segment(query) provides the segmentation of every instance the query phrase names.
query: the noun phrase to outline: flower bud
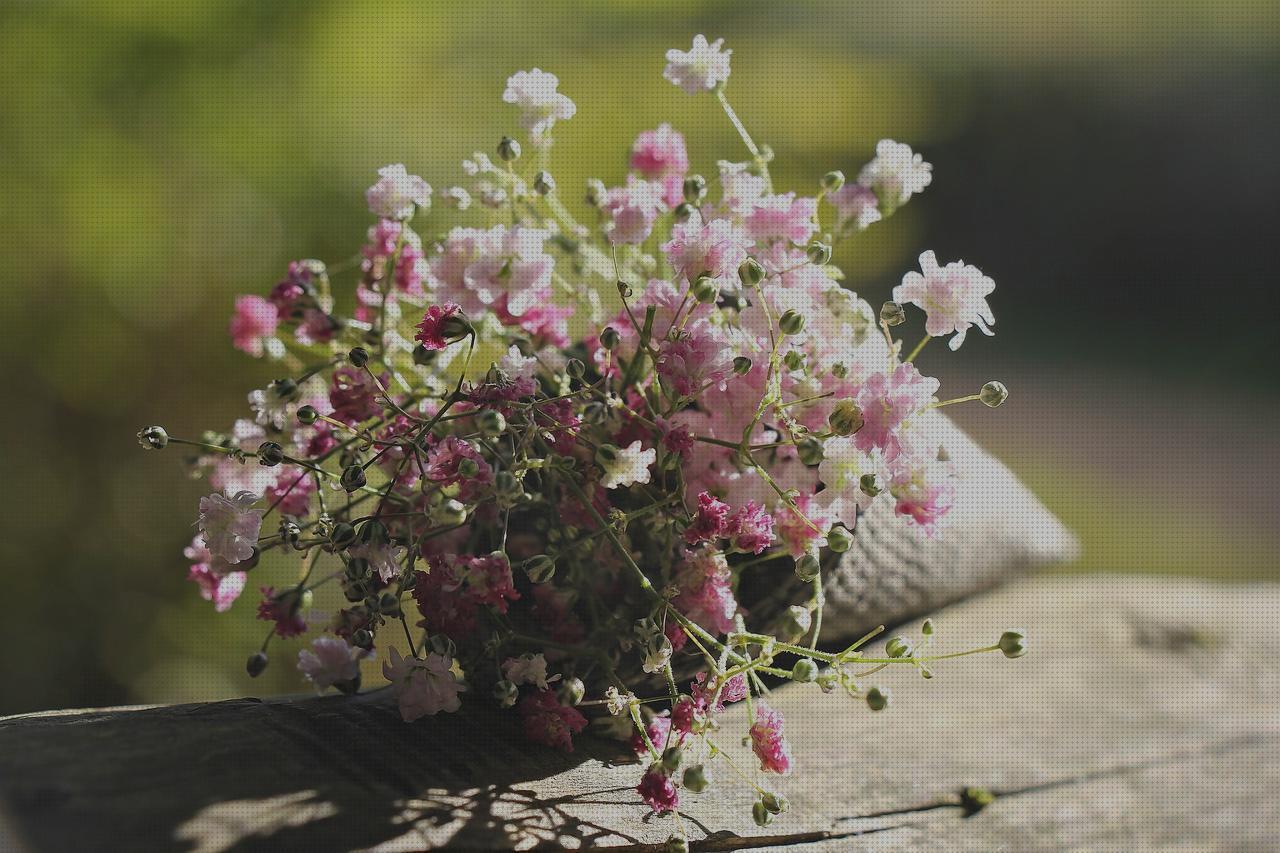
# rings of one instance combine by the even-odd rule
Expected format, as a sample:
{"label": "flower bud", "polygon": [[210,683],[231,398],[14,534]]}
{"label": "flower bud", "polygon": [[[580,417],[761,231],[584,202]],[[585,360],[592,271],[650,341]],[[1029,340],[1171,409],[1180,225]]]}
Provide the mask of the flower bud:
{"label": "flower bud", "polygon": [[808,246],[806,250],[806,255],[810,263],[819,266],[823,266],[830,262],[832,254],[832,250],[831,246],[820,241],[813,241]]}
{"label": "flower bud", "polygon": [[363,347],[357,346],[349,351],[348,355],[348,359],[352,365],[358,368],[364,367],[368,362],[370,356],[368,350]]}
{"label": "flower bud", "polygon": [[905,322],[906,318],[904,309],[901,304],[891,301],[886,301],[882,306],[880,312],[880,320],[889,326],[896,326]]}
{"label": "flower bud", "polygon": [[246,662],[246,671],[251,678],[256,678],[266,669],[269,661],[268,657],[265,652],[260,650],[251,655]]}
{"label": "flower bud", "polygon": [[493,694],[500,707],[505,708],[510,708],[514,706],[518,700],[519,696],[519,689],[511,680],[503,679],[495,683],[493,690]]}
{"label": "flower bud", "polygon": [[781,315],[778,322],[780,331],[786,335],[795,335],[800,333],[804,329],[805,323],[805,319],[803,315],[790,308]]}
{"label": "flower bud", "polygon": [[606,350],[612,350],[617,347],[620,342],[620,334],[614,327],[610,326],[604,328],[599,336],[599,341],[602,347]]}
{"label": "flower bud", "polygon": [[804,365],[805,358],[804,354],[796,350],[789,350],[783,357],[784,366],[790,371],[799,371]]}
{"label": "flower bud", "polygon": [[840,682],[840,677],[836,670],[828,668],[821,671],[814,681],[823,693],[829,694],[833,692]]}
{"label": "flower bud", "polygon": [[811,554],[805,554],[796,560],[795,567],[795,575],[803,582],[811,582],[820,575],[820,564],[818,558]]}
{"label": "flower bud", "polygon": [[923,636],[928,637],[933,635],[934,631],[934,625],[931,619],[926,619],[922,625],[921,632]]}
{"label": "flower bud", "polygon": [[625,299],[630,299],[633,295],[633,288],[626,282],[622,280],[618,280],[616,284],[617,289],[621,297]]}
{"label": "flower bud", "polygon": [[319,417],[318,411],[312,405],[304,405],[298,409],[297,414],[298,420],[305,425],[310,425],[315,423]]}
{"label": "flower bud", "polygon": [[587,180],[587,188],[585,198],[586,202],[594,207],[598,207],[603,203],[608,191],[603,182],[595,178]]}
{"label": "flower bud", "polygon": [[705,790],[709,786],[709,782],[704,765],[699,764],[686,768],[683,778],[683,786],[688,790],[695,793],[699,793]]}
{"label": "flower bud", "polygon": [[876,483],[876,474],[872,473],[868,473],[861,476],[859,480],[859,487],[862,492],[870,497],[875,497],[879,495],[882,490]]}
{"label": "flower bud", "polygon": [[363,523],[359,529],[357,540],[359,544],[368,545],[382,545],[390,542],[390,535],[386,525],[377,519],[369,519]]}
{"label": "flower bud", "polygon": [[748,257],[738,268],[738,274],[741,281],[748,286],[754,286],[763,281],[766,276],[766,271],[762,265],[753,258]]}
{"label": "flower bud", "polygon": [[567,360],[566,367],[566,373],[573,379],[581,380],[585,375],[586,369],[583,361],[575,357]]}
{"label": "flower bud", "polygon": [[788,804],[786,799],[781,795],[767,792],[762,795],[761,800],[767,810],[773,814],[779,814],[786,810]]}
{"label": "flower bud", "polygon": [[753,820],[758,826],[763,827],[768,825],[773,820],[773,815],[766,807],[763,802],[758,800],[753,804],[752,811]]}
{"label": "flower bud", "polygon": [[837,362],[831,366],[831,374],[837,378],[842,379],[848,377],[848,368],[844,363]]}
{"label": "flower bud", "polygon": [[554,559],[548,555],[540,554],[526,560],[522,563],[522,567],[526,574],[533,583],[538,584],[547,582],[554,576],[556,567]]}
{"label": "flower bud", "polygon": [[718,283],[715,279],[705,275],[699,277],[694,283],[691,289],[691,292],[696,301],[702,304],[712,304],[719,298],[720,294]]}
{"label": "flower bud", "polygon": [[521,156],[521,146],[517,141],[508,136],[503,136],[497,146],[497,152],[500,158],[505,162],[513,162]]}
{"label": "flower bud", "polygon": [[163,427],[157,426],[150,426],[144,428],[137,433],[137,437],[140,445],[147,450],[159,450],[163,449],[167,446],[169,439],[166,431]]}
{"label": "flower bud", "polygon": [[425,366],[432,363],[436,357],[436,351],[430,350],[420,343],[415,345],[412,353],[412,357],[415,364],[421,366]]}
{"label": "flower bud", "polygon": [[683,746],[678,743],[676,745],[668,747],[664,752],[661,761],[664,768],[669,772],[674,772],[679,769],[683,756]]}
{"label": "flower bud", "polygon": [[809,631],[812,624],[812,615],[809,609],[800,605],[791,605],[786,610],[780,620],[778,633],[789,641],[793,641],[802,637]]}
{"label": "flower bud", "polygon": [[866,695],[866,701],[869,708],[873,711],[882,711],[889,705],[889,697],[888,692],[878,687],[872,687]]}
{"label": "flower bud", "polygon": [[457,653],[456,645],[450,637],[444,634],[434,634],[429,637],[428,642],[433,652],[449,658],[457,658]]}
{"label": "flower bud", "polygon": [[683,836],[673,835],[666,840],[664,847],[664,853],[688,853],[690,848],[687,840]]}
{"label": "flower bud", "polygon": [[347,561],[344,572],[345,576],[350,580],[355,581],[360,581],[369,580],[372,576],[372,570],[369,561],[365,558],[353,558]]}
{"label": "flower bud", "polygon": [[838,170],[834,170],[825,174],[820,181],[820,186],[828,192],[836,192],[844,186],[846,179],[844,173]]}
{"label": "flower bud", "polygon": [[465,457],[459,460],[457,467],[457,471],[459,476],[465,479],[470,479],[476,477],[480,471],[479,463],[475,460],[470,458]]}
{"label": "flower bud", "polygon": [[616,463],[620,457],[620,448],[612,444],[606,443],[600,445],[597,449],[595,456],[596,462],[603,467],[607,468]]}
{"label": "flower bud", "polygon": [[269,382],[269,388],[280,400],[287,401],[294,399],[298,393],[298,385],[293,379],[287,378],[283,378]]}
{"label": "flower bud", "polygon": [[335,551],[343,550],[355,541],[356,535],[356,531],[353,526],[345,522],[339,522],[333,526],[330,531],[328,539],[330,544]]}
{"label": "flower bud", "polygon": [[828,423],[833,433],[842,436],[848,436],[856,433],[864,426],[864,417],[861,409],[852,399],[842,399],[836,405],[828,417]]}
{"label": "flower bud", "polygon": [[357,464],[353,464],[348,466],[343,470],[340,481],[343,488],[348,492],[353,492],[365,486],[367,482],[367,480],[363,467]]}
{"label": "flower bud", "polygon": [[379,601],[379,610],[382,614],[393,617],[398,615],[400,611],[400,601],[397,595],[391,592],[387,592],[382,595]]}
{"label": "flower bud", "polygon": [[476,424],[482,434],[491,438],[496,437],[505,432],[507,425],[505,418],[501,412],[494,410],[483,410],[476,415]]}
{"label": "flower bud", "polygon": [[301,535],[301,528],[298,523],[288,518],[283,518],[280,523],[278,530],[278,534],[282,541],[289,544],[296,544]]}
{"label": "flower bud", "polygon": [[352,645],[364,649],[368,649],[372,647],[373,643],[373,635],[367,628],[360,628],[353,632],[351,636]]}
{"label": "flower bud", "polygon": [[689,220],[696,211],[695,207],[686,202],[683,202],[676,206],[673,212],[676,221],[681,222],[685,222]]}
{"label": "flower bud", "polygon": [[823,461],[824,455],[823,443],[818,439],[812,436],[807,436],[797,444],[798,455],[802,464],[811,467],[819,465]]}
{"label": "flower bud", "polygon": [[736,356],[733,360],[733,372],[740,376],[745,375],[751,371],[753,364],[752,360],[748,357],[744,356]]}
{"label": "flower bud", "polygon": [[544,170],[537,173],[534,178],[533,183],[533,188],[539,195],[546,196],[555,190],[556,185],[554,179],[550,173]]}
{"label": "flower bud", "polygon": [[852,533],[842,524],[835,524],[829,529],[826,539],[828,548],[835,553],[846,553],[852,545]]}
{"label": "flower bud", "polygon": [[985,383],[980,392],[979,397],[982,403],[988,407],[995,408],[1001,405],[1007,398],[1009,393],[1007,387],[1002,383],[995,380]]}
{"label": "flower bud", "polygon": [[801,683],[810,683],[816,680],[818,673],[818,666],[812,659],[806,658],[801,658],[794,664],[791,675],[792,680]]}
{"label": "flower bud", "polygon": [[258,449],[256,454],[259,461],[260,465],[267,467],[273,467],[280,464],[284,458],[284,451],[279,443],[272,441],[266,441],[261,444]]}
{"label": "flower bud", "polygon": [[1007,631],[1002,634],[998,644],[1001,651],[1008,658],[1015,658],[1023,656],[1026,652],[1024,641],[1025,639],[1022,633],[1015,631]]}
{"label": "flower bud", "polygon": [[901,658],[909,656],[912,651],[912,646],[904,637],[893,637],[886,644],[885,650],[887,655],[892,658]]}
{"label": "flower bud", "polygon": [[705,198],[707,191],[707,181],[700,175],[695,174],[686,178],[683,183],[683,196],[685,201],[691,204],[695,205],[699,203]]}
{"label": "flower bud", "polygon": [[443,502],[431,512],[431,518],[438,526],[455,526],[465,523],[467,516],[466,506],[455,499],[450,499]]}
{"label": "flower bud", "polygon": [[581,678],[573,677],[563,681],[557,692],[559,698],[562,703],[571,706],[577,706],[582,702],[585,697],[586,690],[585,685]]}

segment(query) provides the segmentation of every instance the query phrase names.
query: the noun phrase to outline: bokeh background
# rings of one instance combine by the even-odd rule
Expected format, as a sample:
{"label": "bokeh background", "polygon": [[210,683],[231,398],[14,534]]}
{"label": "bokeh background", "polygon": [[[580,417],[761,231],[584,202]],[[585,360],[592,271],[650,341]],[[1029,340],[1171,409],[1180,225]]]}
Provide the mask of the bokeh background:
{"label": "bokeh background", "polygon": [[201,486],[185,479],[176,454],[143,454],[133,439],[139,426],[158,421],[180,436],[229,424],[272,370],[231,350],[224,332],[235,293],[265,293],[293,257],[345,260],[357,251],[369,220],[361,195],[380,164],[403,161],[440,189],[459,179],[459,159],[513,129],[514,112],[499,100],[507,75],[534,65],[558,74],[579,115],[557,126],[555,174],[567,198],[591,176],[620,181],[634,134],[668,120],[687,135],[696,169],[713,175],[715,158],[740,155],[739,143],[710,97],[690,98],[662,80],[663,52],[701,31],[734,49],[730,96],[755,136],[776,149],[775,180],[805,191],[829,168],[855,174],[881,136],[909,142],[935,164],[935,184],[897,215],[841,249],[837,257],[859,292],[877,305],[926,247],[976,264],[995,278],[996,338],[972,337],[960,353],[928,349],[920,362],[958,396],[998,377],[1013,389],[1006,407],[956,413],[1080,534],[1083,560],[1063,570],[1199,574],[1229,579],[1280,578],[1276,229],[1280,222],[1280,9],[1272,0],[874,0],[857,3],[658,2],[525,4],[392,2],[5,2],[0,4],[0,342],[10,395],[0,427],[4,450],[0,711],[202,699],[303,689],[287,660],[251,683],[242,662],[263,636],[249,596],[219,617],[186,580],[183,556]]}

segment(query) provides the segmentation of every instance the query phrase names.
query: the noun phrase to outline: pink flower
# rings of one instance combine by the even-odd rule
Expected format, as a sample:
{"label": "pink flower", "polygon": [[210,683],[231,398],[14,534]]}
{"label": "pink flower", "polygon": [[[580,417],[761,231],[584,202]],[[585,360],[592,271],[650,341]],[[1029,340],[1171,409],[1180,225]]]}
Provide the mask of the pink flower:
{"label": "pink flower", "polygon": [[697,439],[686,424],[672,424],[665,419],[659,418],[658,425],[662,432],[662,444],[669,451],[683,456],[691,450]]}
{"label": "pink flower", "polygon": [[641,132],[633,145],[630,166],[646,178],[662,182],[664,189],[664,198],[667,206],[674,207],[683,202],[683,179],[690,167],[684,137],[665,122],[656,129]]}
{"label": "pink flower", "polygon": [[896,302],[913,304],[926,311],[926,333],[935,337],[955,332],[949,343],[950,350],[957,350],[963,343],[970,327],[975,326],[988,336],[993,335],[990,325],[996,322],[986,298],[995,289],[995,283],[977,268],[958,261],[939,267],[934,252],[926,251],[918,257],[922,272],[907,272],[900,285],[894,288],[893,297]]}
{"label": "pink flower", "polygon": [[762,771],[785,774],[789,771],[791,758],[789,748],[783,736],[783,719],[780,713],[772,709],[763,700],[756,703],[756,720],[749,730],[753,750],[760,761]]}
{"label": "pink flower", "polygon": [[775,522],[774,529],[790,555],[797,558],[813,550],[815,543],[819,544],[832,524],[840,520],[833,509],[839,509],[841,505],[831,503],[832,496],[825,491],[818,496],[809,491],[801,491],[795,498],[797,512],[785,504],[780,504],[776,509],[774,515]]}
{"label": "pink flower", "polygon": [[402,717],[407,722],[411,722],[425,715],[433,715],[441,711],[452,713],[458,710],[461,703],[458,694],[466,690],[466,686],[458,681],[453,671],[451,658],[438,653],[428,653],[425,660],[414,657],[403,658],[393,646],[389,651],[389,661],[383,663],[383,674],[393,685]]}
{"label": "pink flower", "polygon": [[[361,251],[363,256],[362,269],[366,281],[377,281],[382,279],[391,260],[395,258],[394,282],[398,291],[421,296],[424,292],[422,284],[427,274],[427,266],[420,237],[403,223],[392,219],[382,219],[368,230],[368,241]],[[400,252],[396,256],[397,245]]]}
{"label": "pink flower", "polygon": [[427,309],[423,318],[417,327],[418,331],[415,335],[415,340],[420,341],[427,350],[441,350],[447,347],[449,342],[446,336],[448,321],[460,312],[460,306],[453,303],[449,303],[442,305],[433,305]]}
{"label": "pink flower", "polygon": [[693,523],[684,531],[684,539],[688,544],[693,545],[703,542],[711,542],[727,535],[729,513],[731,508],[728,504],[703,491],[698,496],[698,507]]}
{"label": "pink flower", "polygon": [[766,550],[773,542],[773,517],[754,500],[750,500],[729,519],[727,532],[735,549],[741,552],[759,554]]}
{"label": "pink flower", "polygon": [[708,629],[715,634],[726,633],[734,629],[734,619],[738,606],[731,588],[732,574],[723,553],[704,550],[695,553],[686,560],[676,578],[676,582],[680,592],[673,601],[674,605],[692,621]]}
{"label": "pink flower", "polygon": [[718,278],[736,276],[738,268],[745,259],[752,243],[745,233],[726,219],[714,219],[704,225],[695,217],[683,223],[677,223],[672,230],[672,239],[661,247],[668,261],[681,277],[691,281],[703,275]]}
{"label": "pink flower", "polygon": [[528,740],[567,752],[573,752],[572,735],[582,731],[587,725],[587,719],[574,708],[562,705],[551,691],[540,691],[523,696],[518,707],[524,719],[524,732]]}
{"label": "pink flower", "polygon": [[657,183],[632,177],[625,186],[609,189],[601,201],[601,209],[609,218],[604,227],[605,235],[610,242],[616,244],[641,244],[650,236],[654,223],[664,206],[663,187]]}
{"label": "pink flower", "polygon": [[816,229],[814,218],[817,207],[817,199],[809,197],[799,197],[793,192],[780,195],[764,196],[756,200],[752,208],[745,218],[744,227],[748,236],[760,243],[776,240],[788,241],[798,244],[806,244]]}
{"label": "pink flower", "polygon": [[[459,486],[459,498],[464,501],[469,500],[485,487],[493,482],[493,470],[491,465],[466,441],[455,435],[448,435],[432,447],[427,454],[427,464],[424,474],[425,478],[446,487]],[[463,460],[469,460],[469,467],[474,467],[474,473],[463,473]]]}
{"label": "pink flower", "polygon": [[254,556],[263,516],[265,510],[251,508],[259,499],[257,495],[247,491],[241,491],[230,497],[215,493],[200,499],[198,525],[205,546],[213,557],[234,565],[247,560]]}
{"label": "pink flower", "polygon": [[864,425],[854,436],[855,446],[864,451],[880,449],[886,460],[892,461],[899,453],[901,445],[897,432],[905,420],[928,405],[940,385],[937,379],[922,376],[912,363],[901,364],[889,375],[878,373],[869,377],[855,397],[864,417]]}
{"label": "pink flower", "polygon": [[333,409],[332,417],[350,424],[357,424],[381,415],[382,408],[379,399],[380,392],[371,375],[365,371],[351,366],[344,366],[334,369],[332,376],[332,383],[329,392],[329,402]]}
{"label": "pink flower", "polygon": [[365,652],[336,637],[322,636],[313,640],[311,649],[299,650],[297,667],[312,684],[320,691],[337,684],[350,684],[360,677],[360,660],[365,656]]}
{"label": "pink flower", "polygon": [[315,481],[309,471],[282,467],[275,483],[266,489],[263,497],[269,506],[275,506],[281,514],[295,516],[304,516],[308,513],[311,495],[315,492]]}
{"label": "pink flower", "polygon": [[229,332],[236,348],[255,357],[262,357],[269,349],[273,351],[280,346],[273,337],[280,319],[276,307],[268,300],[256,295],[242,295],[236,299],[233,317],[230,321]]}
{"label": "pink flower", "polygon": [[208,563],[201,562],[191,565],[188,574],[188,579],[194,582],[200,587],[201,595],[205,600],[213,602],[216,612],[226,612],[244,589],[248,575],[242,571],[234,571],[224,574],[218,574],[213,571]]}
{"label": "pink flower", "polygon": [[681,397],[697,397],[709,384],[723,388],[732,368],[733,352],[705,319],[699,319],[675,337],[664,339],[659,346],[657,372]]}
{"label": "pink flower", "polygon": [[857,183],[849,182],[840,189],[826,196],[827,200],[835,207],[837,215],[836,226],[838,230],[844,230],[851,225],[860,231],[881,220],[882,217],[877,197],[872,190]]}
{"label": "pink flower", "polygon": [[261,591],[263,595],[263,599],[258,608],[257,619],[264,621],[272,621],[276,623],[274,631],[279,637],[286,638],[304,633],[307,629],[307,624],[299,613],[300,599],[296,590],[290,589],[277,596],[274,587],[262,587]]}
{"label": "pink flower", "polygon": [[673,730],[681,735],[681,739],[691,732],[701,710],[694,699],[688,696],[681,696],[673,707],[671,715],[671,725]]}
{"label": "pink flower", "polygon": [[707,678],[707,673],[699,672],[690,688],[694,703],[698,709],[704,712],[711,711],[722,711],[726,705],[741,701],[746,698],[748,689],[746,678],[744,674],[735,675],[726,682],[720,692],[720,695],[713,708],[711,704],[715,691],[706,686]]}
{"label": "pink flower", "polygon": [[660,764],[654,764],[646,771],[636,789],[638,793],[644,801],[656,813],[666,813],[675,811],[678,806],[679,799],[678,790],[669,775]]}
{"label": "pink flower", "polygon": [[455,567],[458,558],[452,555],[431,557],[428,561],[430,572],[416,571],[412,594],[424,618],[421,624],[433,632],[439,632],[459,639],[468,636],[475,630],[478,604],[475,598],[466,591]]}
{"label": "pink flower", "polygon": [[461,562],[461,578],[466,584],[468,593],[479,603],[491,607],[499,613],[507,613],[508,602],[518,600],[521,596],[514,586],[510,563],[500,551],[488,555],[472,557]]}
{"label": "pink flower", "polygon": [[909,518],[930,533],[934,531],[937,524],[953,506],[956,487],[950,464],[930,459],[923,464],[896,466],[890,481],[890,492],[896,500],[895,513]]}
{"label": "pink flower", "polygon": [[525,314],[548,305],[552,294],[552,274],[556,260],[544,251],[544,244],[550,235],[546,230],[498,225],[488,229],[454,228],[449,232],[440,254],[430,261],[431,276],[435,279],[437,293],[449,301],[458,303],[464,312],[477,317],[486,310],[495,311],[506,324],[523,324]]}
{"label": "pink flower", "polygon": [[[672,726],[672,719],[666,711],[651,718],[644,728],[648,739],[660,754],[664,749]],[[629,743],[631,748],[638,757],[649,754],[648,746],[643,735],[633,728]]]}
{"label": "pink flower", "polygon": [[408,174],[403,163],[386,166],[378,170],[380,179],[366,191],[366,199],[371,212],[382,218],[400,220],[408,218],[414,213],[415,207],[427,207],[430,202],[431,187],[419,176]]}

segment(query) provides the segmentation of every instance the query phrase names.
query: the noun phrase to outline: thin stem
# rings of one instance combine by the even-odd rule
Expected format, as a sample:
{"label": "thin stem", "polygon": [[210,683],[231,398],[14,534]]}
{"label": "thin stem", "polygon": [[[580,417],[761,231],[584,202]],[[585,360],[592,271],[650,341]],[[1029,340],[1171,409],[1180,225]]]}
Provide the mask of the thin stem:
{"label": "thin stem", "polygon": [[910,354],[904,360],[904,362],[913,362],[932,338],[931,335],[926,334],[920,341]]}

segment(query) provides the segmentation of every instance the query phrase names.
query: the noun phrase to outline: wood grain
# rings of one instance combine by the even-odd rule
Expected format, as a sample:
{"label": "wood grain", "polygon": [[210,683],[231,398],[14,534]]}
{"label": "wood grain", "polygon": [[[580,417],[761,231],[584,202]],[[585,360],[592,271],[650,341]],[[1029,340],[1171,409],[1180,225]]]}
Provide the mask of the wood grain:
{"label": "wood grain", "polygon": [[[907,672],[883,675],[894,700],[890,710],[875,715],[846,697],[793,686],[775,691],[770,701],[785,713],[799,774],[776,782],[792,807],[764,830],[751,823],[749,792],[720,766],[708,792],[684,796],[681,812],[695,849],[724,850],[804,844],[803,850],[1279,849],[1280,824],[1280,640],[1273,628],[1280,611],[1280,585],[1227,586],[1186,579],[1048,576],[1022,582],[947,610],[937,616],[940,646],[956,648],[1022,626],[1030,637],[1030,654],[1012,662],[998,655],[951,661],[929,682]],[[362,695],[24,715],[0,720],[0,850],[137,850],[242,851],[414,850],[447,844],[463,848],[604,845],[643,850],[672,833],[673,820],[648,817],[630,790],[641,772],[608,740],[584,737],[573,756],[527,746],[509,717],[483,706],[403,725],[382,693]],[[737,741],[743,710],[731,710],[719,739],[744,768],[752,763]],[[962,792],[968,785],[989,789],[997,798],[981,811],[966,807]]]}

